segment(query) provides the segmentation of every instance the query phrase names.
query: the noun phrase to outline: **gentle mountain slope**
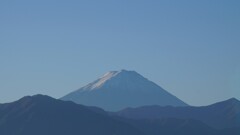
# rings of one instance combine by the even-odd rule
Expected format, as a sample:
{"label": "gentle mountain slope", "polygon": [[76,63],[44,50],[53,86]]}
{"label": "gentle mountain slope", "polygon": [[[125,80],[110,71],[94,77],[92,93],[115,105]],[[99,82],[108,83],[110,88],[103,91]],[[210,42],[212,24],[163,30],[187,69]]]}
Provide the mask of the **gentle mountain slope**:
{"label": "gentle mountain slope", "polygon": [[236,99],[233,98],[228,100],[214,104],[209,106],[197,107],[175,107],[169,106],[165,107],[157,106],[147,106],[136,108],[131,108],[125,109],[114,114],[116,115],[128,118],[141,119],[149,119],[170,118],[191,119],[199,120],[207,124],[212,127],[216,128],[221,129],[225,128],[240,127],[240,102]]}
{"label": "gentle mountain slope", "polygon": [[67,95],[61,98],[63,100],[69,100],[80,104],[99,107],[109,111],[117,111],[129,107],[137,107],[147,105],[159,105],[164,106],[168,105],[177,106],[188,106],[184,102],[180,100],[176,97],[172,95],[156,84],[150,81],[134,71],[120,70],[122,71],[115,71],[109,72],[102,77],[95,81]]}
{"label": "gentle mountain slope", "polygon": [[137,120],[129,119],[125,121],[131,124],[143,132],[148,135],[216,135],[220,132],[219,131],[212,128],[199,121],[187,119],[181,119],[169,118],[166,118],[162,119],[155,119],[149,120],[151,119]]}
{"label": "gentle mountain slope", "polygon": [[[200,121],[186,118],[155,118],[157,115],[141,117],[141,119],[132,119],[120,117],[115,115],[111,115],[100,108],[94,107],[90,107],[79,105],[69,101],[65,101],[57,100],[47,96],[39,95],[34,96],[27,96],[15,102],[0,105],[0,134],[3,135],[70,135],[143,135],[162,135],[160,134],[169,135],[214,135],[237,135],[240,133],[238,127],[219,130],[212,128]],[[230,103],[235,106],[239,103],[231,100],[229,101],[214,105],[214,107],[225,106],[223,107],[229,106]],[[142,116],[149,112],[145,111]],[[141,115],[136,116],[139,118]]]}
{"label": "gentle mountain slope", "polygon": [[6,104],[0,104],[0,134],[3,135],[81,135],[144,135],[128,124],[116,120],[106,115],[102,115],[91,110],[84,106],[76,104],[72,102],[67,102],[59,100],[54,99],[47,96],[38,95],[36,96],[31,96],[25,97],[15,102]]}

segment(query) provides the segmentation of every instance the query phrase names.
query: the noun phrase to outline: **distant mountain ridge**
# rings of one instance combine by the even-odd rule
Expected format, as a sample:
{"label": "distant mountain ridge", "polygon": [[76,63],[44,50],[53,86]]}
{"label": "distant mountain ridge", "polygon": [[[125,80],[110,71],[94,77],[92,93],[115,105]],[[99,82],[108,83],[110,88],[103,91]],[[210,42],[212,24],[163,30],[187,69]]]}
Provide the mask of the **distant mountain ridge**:
{"label": "distant mountain ridge", "polygon": [[[137,115],[137,118],[128,118],[125,116],[118,115],[119,112],[115,113],[110,113],[106,112],[100,108],[94,107],[90,107],[77,104],[70,101],[65,101],[59,100],[43,95],[36,95],[34,96],[27,96],[17,101],[10,103],[0,104],[0,134],[3,135],[64,135],[68,134],[73,135],[130,135],[182,135],[239,135],[240,131],[238,126],[228,128],[218,129],[213,128],[200,120],[188,118],[166,117],[156,117],[154,110],[150,110],[152,113],[150,117],[149,111],[144,111],[138,110],[139,113],[145,115]],[[230,109],[230,112],[239,111],[239,101],[233,99],[232,99],[206,107],[212,110],[219,108],[213,113],[218,116],[217,111],[223,109],[223,115],[226,110]],[[164,108],[172,115],[174,113],[165,108],[182,108],[180,107],[173,107],[169,106]],[[205,113],[205,107],[200,107],[195,110],[203,110]],[[214,116],[210,113],[206,118]],[[224,123],[224,119],[220,119],[221,121],[216,121]],[[192,115],[187,111],[185,115]],[[228,110],[225,115],[228,117]],[[181,107],[185,109],[190,107]],[[205,114],[209,114],[207,110]],[[160,115],[164,116],[164,112]],[[200,114],[198,118],[202,118]]]}
{"label": "distant mountain ridge", "polygon": [[153,106],[146,106],[135,108],[128,108],[115,113],[115,115],[128,118],[135,119],[157,119],[168,118],[189,119],[193,119],[201,121],[210,126],[219,129],[229,128],[240,127],[240,101],[234,98],[231,98],[231,99],[213,104],[208,106],[196,107],[186,106],[188,107],[176,107],[168,106],[164,107],[155,105]]}
{"label": "distant mountain ridge", "polygon": [[27,96],[17,101],[10,103],[0,105],[0,134],[3,135],[81,135],[141,135],[145,135],[139,131],[131,125],[114,119],[109,116],[100,114],[88,109],[88,107],[76,104],[72,102],[68,102],[55,99],[47,96],[41,95],[37,95],[33,96]]}
{"label": "distant mountain ridge", "polygon": [[0,134],[3,135],[64,135],[68,134],[73,135],[81,135],[79,134],[88,135],[162,135],[160,134],[169,135],[230,135],[239,135],[240,132],[238,127],[217,130],[209,126],[198,120],[190,119],[170,118],[138,119],[130,119],[114,115],[110,115],[102,109],[95,107],[90,107],[77,104],[70,101],[64,101],[55,99],[47,96],[41,95],[36,95],[34,96],[27,96],[17,101],[0,105]]}
{"label": "distant mountain ridge", "polygon": [[134,71],[120,70],[122,71],[112,71],[107,73],[102,77],[91,83],[73,92],[72,92],[61,98],[62,100],[71,101],[81,104],[91,106],[96,106],[104,109],[108,111],[117,111],[129,107],[137,107],[147,105],[159,105],[164,106],[168,105],[175,106],[187,106],[187,104],[182,101],[165,90],[156,84],[150,81]]}

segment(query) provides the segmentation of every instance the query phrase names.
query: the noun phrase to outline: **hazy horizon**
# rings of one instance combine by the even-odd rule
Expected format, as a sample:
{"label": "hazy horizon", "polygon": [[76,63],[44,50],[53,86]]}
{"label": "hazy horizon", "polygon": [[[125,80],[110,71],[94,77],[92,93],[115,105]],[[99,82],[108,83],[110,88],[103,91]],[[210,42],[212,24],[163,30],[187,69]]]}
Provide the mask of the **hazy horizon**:
{"label": "hazy horizon", "polygon": [[102,76],[105,72],[124,69],[135,71],[162,87],[188,104],[196,106],[207,105],[234,97],[240,100],[240,5],[240,1],[234,0],[210,0],[195,1],[185,0],[181,1],[133,0],[113,1],[109,0],[97,1],[89,1],[85,0],[81,1],[72,0],[68,1],[58,0],[46,0],[36,1],[26,0],[16,1],[0,0],[0,60],[1,64],[0,69],[0,103],[10,102],[18,99],[26,95],[43,94],[58,98],[91,82]]}

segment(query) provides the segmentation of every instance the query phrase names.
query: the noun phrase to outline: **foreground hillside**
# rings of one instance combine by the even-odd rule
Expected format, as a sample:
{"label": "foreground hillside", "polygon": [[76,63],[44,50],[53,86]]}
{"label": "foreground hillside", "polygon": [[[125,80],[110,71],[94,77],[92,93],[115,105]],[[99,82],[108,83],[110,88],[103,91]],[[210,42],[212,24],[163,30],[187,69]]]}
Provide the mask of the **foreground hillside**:
{"label": "foreground hillside", "polygon": [[231,128],[240,127],[240,101],[234,98],[228,100],[213,104],[208,106],[198,107],[190,107],[192,106],[184,107],[176,107],[168,106],[164,107],[160,106],[146,106],[135,108],[128,108],[113,114],[123,117],[134,119],[153,119],[170,118],[187,119],[191,119],[198,120],[214,128],[218,129]]}
{"label": "foreground hillside", "polygon": [[[28,96],[14,102],[5,104],[0,104],[0,135],[82,135],[154,135],[239,135],[240,132],[238,127],[225,128],[217,129],[200,120],[190,118],[176,117],[182,113],[186,113],[185,115],[193,115],[185,110],[184,111],[174,116],[171,107],[161,108],[162,111],[167,112],[174,117],[168,117],[156,109],[146,109],[146,107],[131,109],[127,109],[120,112],[112,113],[106,112],[100,108],[94,107],[89,107],[73,103],[74,102],[58,100],[47,96],[39,95],[34,96]],[[214,105],[215,106],[219,107],[227,105],[226,103],[231,103],[236,106],[238,102],[229,101]],[[225,115],[229,117],[228,109],[234,115],[237,108],[232,111],[231,106],[225,109]],[[208,112],[204,115],[207,119],[211,116]],[[197,108],[200,110],[204,111],[204,108]],[[199,115],[199,119],[204,116]],[[215,112],[216,116],[219,113]],[[156,117],[161,116],[163,117]]]}
{"label": "foreground hillside", "polygon": [[54,99],[47,96],[38,95],[30,97],[29,96],[12,103],[4,104],[0,105],[0,135],[81,135],[144,135],[128,124],[115,120],[108,116],[97,113],[88,109],[87,107],[70,102],[66,102]]}

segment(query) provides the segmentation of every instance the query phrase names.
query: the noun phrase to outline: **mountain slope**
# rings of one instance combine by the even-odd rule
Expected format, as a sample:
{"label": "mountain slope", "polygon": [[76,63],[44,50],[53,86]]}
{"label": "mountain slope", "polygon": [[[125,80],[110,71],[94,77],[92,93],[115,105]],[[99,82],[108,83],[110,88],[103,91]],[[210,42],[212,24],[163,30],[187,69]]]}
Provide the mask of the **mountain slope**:
{"label": "mountain slope", "polygon": [[[162,119],[143,119],[139,120],[129,119],[124,121],[127,122],[137,128],[141,131],[148,135],[218,135],[219,131],[210,127],[203,123],[199,121],[188,119],[183,119],[169,118],[166,118]],[[222,135],[228,135],[226,133]]]}
{"label": "mountain slope", "polygon": [[232,135],[238,135],[239,131],[238,127],[219,130],[210,127],[202,122],[195,120],[184,118],[186,119],[174,118],[157,118],[148,116],[148,118],[138,119],[130,119],[117,116],[110,116],[108,113],[101,109],[96,107],[89,107],[76,104],[72,102],[66,101],[57,100],[47,96],[39,95],[34,96],[28,96],[21,99],[15,102],[11,103],[4,104],[0,104],[0,134],[3,135],[68,135],[66,134],[75,135],[81,135],[79,134],[88,135],[162,135],[160,134],[169,135],[176,135],[174,134],[183,135],[229,135],[229,133]]}
{"label": "mountain slope", "polygon": [[3,135],[81,135],[79,134],[88,135],[143,135],[142,133],[128,124],[116,120],[106,115],[102,115],[91,110],[87,107],[70,102],[63,101],[54,99],[47,96],[38,95],[30,97],[31,96],[25,97],[15,102],[6,104],[0,104],[0,134]]}
{"label": "mountain slope", "polygon": [[116,115],[128,118],[139,119],[150,119],[169,118],[190,119],[200,120],[201,121],[207,124],[212,127],[220,129],[227,128],[240,127],[240,102],[236,99],[233,98],[228,100],[211,105],[207,106],[199,107],[175,107],[169,106],[165,107],[157,106],[145,106],[137,108],[131,108],[125,109],[114,114]]}
{"label": "mountain slope", "polygon": [[177,106],[186,106],[188,105],[176,97],[172,95],[156,84],[150,81],[134,71],[120,70],[122,71],[114,71],[106,73],[104,76],[93,82],[65,96],[60,99],[65,100],[69,100],[80,104],[99,107],[109,111],[117,111],[123,109],[127,107],[137,107],[145,105],[159,105],[164,106],[168,105]]}

